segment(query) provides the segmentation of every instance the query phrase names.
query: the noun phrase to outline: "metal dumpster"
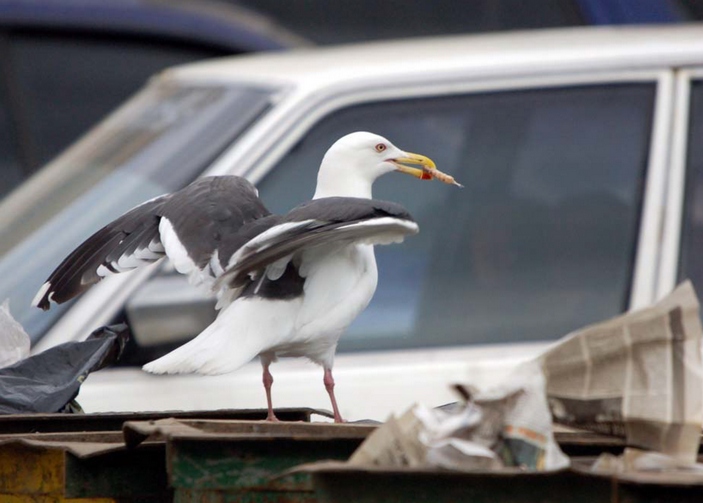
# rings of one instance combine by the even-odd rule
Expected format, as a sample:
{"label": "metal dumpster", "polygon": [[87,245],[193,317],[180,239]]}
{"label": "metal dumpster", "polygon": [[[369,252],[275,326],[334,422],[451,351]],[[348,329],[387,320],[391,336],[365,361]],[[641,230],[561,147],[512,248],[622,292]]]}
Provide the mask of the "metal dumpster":
{"label": "metal dumpster", "polygon": [[127,450],[119,433],[99,432],[89,434],[79,433],[64,433],[34,434],[13,438],[5,435],[0,441],[0,501],[23,502],[69,502],[146,501],[171,501],[171,494],[167,484],[163,447],[156,444],[143,444],[139,449]]}
{"label": "metal dumpster", "polygon": [[[37,415],[0,416],[0,501],[17,502],[149,502],[172,501],[174,496],[167,472],[167,443],[165,437],[135,440],[132,436],[128,447],[122,428],[126,421],[176,416],[175,421],[202,417],[204,422],[215,416],[223,424],[236,419],[266,418],[266,410],[239,411],[185,412],[124,414],[68,415],[57,414]],[[313,414],[327,415],[310,409],[280,409],[278,417],[308,422]],[[255,426],[262,421],[247,421]]]}
{"label": "metal dumpster", "polygon": [[564,452],[571,457],[572,465],[569,469],[550,472],[529,472],[513,469],[498,471],[455,472],[429,469],[366,467],[353,466],[343,463],[321,463],[303,467],[312,477],[319,503],[339,503],[352,501],[356,503],[437,503],[463,501],[475,503],[545,503],[549,502],[598,503],[668,503],[699,502],[703,496],[703,473],[642,473],[626,475],[608,475],[591,472],[590,467],[598,455],[605,452],[619,454],[626,446],[622,439],[580,431],[569,432],[556,432],[555,437]]}
{"label": "metal dumpster", "polygon": [[352,501],[356,503],[438,503],[464,501],[475,503],[544,503],[548,502],[601,503],[686,503],[700,502],[703,492],[703,477],[699,474],[641,474],[625,476],[611,476],[595,474],[579,467],[555,472],[523,472],[512,470],[497,472],[478,472],[464,473],[422,469],[392,469],[352,467],[348,465],[327,463],[308,470],[312,475],[318,501],[322,503],[344,503]]}
{"label": "metal dumpster", "polygon": [[[163,414],[59,416],[0,418],[0,423],[23,433],[0,433],[0,502],[102,502],[280,502],[441,502],[448,501],[620,503],[698,501],[703,493],[701,475],[642,474],[626,476],[607,476],[589,472],[590,462],[603,452],[620,453],[625,445],[621,439],[582,432],[556,432],[557,441],[574,462],[569,470],[537,473],[518,470],[461,473],[424,469],[394,469],[355,467],[342,463],[374,429],[375,425],[315,423],[306,422],[315,411],[304,409],[288,413],[304,421],[271,423],[263,421],[237,420],[232,417],[252,417],[252,411],[172,414],[180,417],[164,418]],[[84,431],[64,432],[68,424]],[[255,411],[262,419],[267,411]],[[40,433],[27,433],[31,429],[40,429]]]}
{"label": "metal dumpster", "polygon": [[286,475],[288,470],[298,465],[326,459],[346,460],[375,426],[347,424],[244,421],[187,421],[164,420],[155,422],[125,423],[125,437],[129,446],[140,440],[164,439],[166,445],[167,469],[170,486],[174,489],[174,502],[274,502],[285,501],[310,502],[317,501],[309,474],[300,472]]}

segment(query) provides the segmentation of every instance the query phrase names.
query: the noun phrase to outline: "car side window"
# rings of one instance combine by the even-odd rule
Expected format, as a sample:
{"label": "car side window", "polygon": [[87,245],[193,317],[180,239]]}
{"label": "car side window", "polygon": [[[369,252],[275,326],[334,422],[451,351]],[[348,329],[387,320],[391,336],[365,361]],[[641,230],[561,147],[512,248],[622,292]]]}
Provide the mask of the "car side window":
{"label": "car side window", "polygon": [[340,110],[319,121],[258,185],[262,199],[273,211],[284,212],[312,196],[319,162],[327,148],[341,135],[363,129],[387,136],[397,147],[430,156],[440,167],[466,186],[462,189],[392,173],[375,182],[374,197],[404,204],[420,224],[420,234],[407,239],[402,245],[376,247],[380,283],[374,299],[340,343],[340,349],[359,350],[554,339],[578,327],[622,312],[628,305],[646,171],[656,89],[655,83],[621,83],[514,91],[506,91],[369,103]]}
{"label": "car side window", "polygon": [[[454,0],[435,0],[431,2],[402,2],[402,9],[397,2],[379,2],[375,0],[356,0],[352,2],[332,2],[324,0],[291,1],[269,0],[236,0],[252,8],[265,13],[287,27],[313,41],[320,44],[343,43],[365,40],[401,38],[411,36],[433,36],[450,34],[491,32],[499,30],[519,30],[583,25],[588,23],[579,5],[584,0],[541,0],[537,2],[525,2],[521,0],[474,0],[459,4]],[[593,9],[598,13],[622,10],[606,6]]]}

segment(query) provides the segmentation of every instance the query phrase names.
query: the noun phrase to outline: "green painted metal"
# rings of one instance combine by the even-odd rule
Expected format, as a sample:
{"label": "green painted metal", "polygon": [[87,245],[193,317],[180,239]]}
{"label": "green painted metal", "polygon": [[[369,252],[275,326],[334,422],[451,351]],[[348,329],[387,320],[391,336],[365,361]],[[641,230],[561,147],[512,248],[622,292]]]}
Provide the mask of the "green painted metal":
{"label": "green painted metal", "polygon": [[172,502],[173,494],[168,485],[165,463],[165,445],[143,445],[137,449],[112,452],[93,457],[80,458],[69,453],[66,454],[64,491],[67,498],[89,498],[109,496],[123,502],[137,503],[146,502]]}
{"label": "green painted metal", "polygon": [[310,475],[306,473],[280,475],[298,465],[326,459],[343,460],[348,458],[364,438],[297,438],[274,436],[241,435],[237,438],[221,438],[216,441],[171,438],[168,443],[167,459],[171,485],[175,488],[175,501],[179,503],[240,501],[263,502],[281,502],[288,501],[309,502],[316,501]]}
{"label": "green painted metal", "polygon": [[699,486],[659,485],[646,485],[621,483],[617,485],[616,493],[612,500],[612,503],[699,503],[703,498],[703,487]]}
{"label": "green painted metal", "polygon": [[308,467],[319,503],[340,503],[352,501],[356,503],[443,503],[459,501],[480,503],[699,503],[703,494],[703,478],[695,472],[641,472],[630,474],[602,474],[589,471],[592,459],[574,459],[572,468],[555,472],[529,472],[514,470],[486,472],[455,472],[427,469],[396,468],[392,469],[355,467],[342,463],[328,463]]}
{"label": "green painted metal", "polygon": [[609,481],[575,474],[570,472],[540,473],[460,473],[453,472],[412,470],[400,471],[330,470],[314,473],[313,480],[320,503],[441,503],[456,502],[487,503],[545,503],[550,502],[589,503],[610,502],[612,487]]}
{"label": "green painted metal", "polygon": [[204,503],[318,503],[318,499],[314,492],[299,492],[261,491],[227,491],[209,490],[207,491],[182,489],[176,492],[174,499],[174,503],[189,503],[193,502]]}

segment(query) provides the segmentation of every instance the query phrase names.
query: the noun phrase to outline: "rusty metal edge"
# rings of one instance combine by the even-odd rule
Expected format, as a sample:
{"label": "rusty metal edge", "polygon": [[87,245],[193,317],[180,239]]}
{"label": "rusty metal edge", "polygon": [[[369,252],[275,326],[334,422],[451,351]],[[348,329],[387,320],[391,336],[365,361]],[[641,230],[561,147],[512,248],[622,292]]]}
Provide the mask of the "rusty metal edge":
{"label": "rusty metal edge", "polygon": [[492,471],[482,470],[463,472],[420,467],[396,467],[392,468],[376,466],[356,466],[345,462],[331,461],[322,461],[298,466],[284,473],[305,473],[327,475],[333,475],[337,473],[366,473],[408,476],[441,474],[445,476],[462,477],[469,479],[481,477],[496,478],[512,478],[516,476],[542,478],[569,473],[589,479],[609,480],[618,485],[625,485],[683,487],[690,487],[699,490],[703,485],[703,476],[699,473],[672,472],[666,473],[646,472],[626,474],[598,473],[587,468],[573,467],[551,471],[527,471],[515,468]]}
{"label": "rusty metal edge", "polygon": [[17,438],[15,439],[8,439],[0,441],[0,447],[7,446],[18,445],[38,451],[45,450],[56,450],[70,453],[79,458],[88,458],[126,449],[123,443],[80,442],[43,440],[23,438]]}
{"label": "rusty metal edge", "polygon": [[[219,410],[187,411],[154,411],[122,412],[87,414],[34,414],[0,415],[0,434],[36,433],[84,431],[121,431],[123,423],[127,421],[165,419],[170,417],[188,419],[247,419],[254,420],[265,419],[267,415],[267,409],[217,409]],[[310,421],[312,416],[333,417],[329,411],[310,408],[282,408],[275,411],[281,420],[290,421]]]}
{"label": "rusty metal edge", "polygon": [[123,427],[125,442],[128,447],[133,447],[148,439],[155,440],[176,439],[206,441],[297,438],[302,439],[339,439],[343,438],[362,439],[376,429],[375,425],[344,424],[301,422],[278,422],[274,423],[258,421],[222,420],[182,420],[171,418],[161,420],[141,422],[135,421],[126,422]]}

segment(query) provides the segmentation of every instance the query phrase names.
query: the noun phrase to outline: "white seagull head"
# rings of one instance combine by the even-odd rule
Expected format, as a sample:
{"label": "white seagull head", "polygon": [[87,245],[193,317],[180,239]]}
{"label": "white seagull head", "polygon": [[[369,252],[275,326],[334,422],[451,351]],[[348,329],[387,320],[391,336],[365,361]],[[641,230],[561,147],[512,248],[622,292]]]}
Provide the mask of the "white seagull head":
{"label": "white seagull head", "polygon": [[426,180],[433,178],[424,172],[422,166],[432,169],[436,166],[429,158],[401,150],[384,137],[368,132],[355,132],[342,137],[331,146],[324,156],[318,174],[317,186],[314,199],[325,197],[349,197],[372,198],[371,190],[373,182],[381,175],[394,171],[405,173]]}

